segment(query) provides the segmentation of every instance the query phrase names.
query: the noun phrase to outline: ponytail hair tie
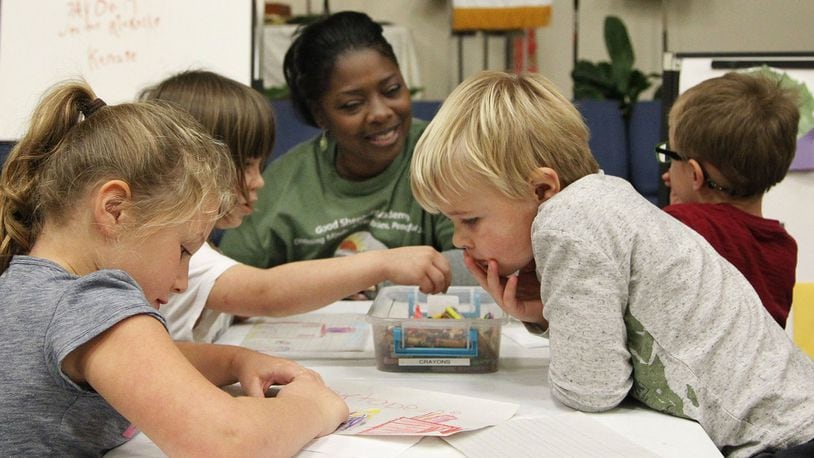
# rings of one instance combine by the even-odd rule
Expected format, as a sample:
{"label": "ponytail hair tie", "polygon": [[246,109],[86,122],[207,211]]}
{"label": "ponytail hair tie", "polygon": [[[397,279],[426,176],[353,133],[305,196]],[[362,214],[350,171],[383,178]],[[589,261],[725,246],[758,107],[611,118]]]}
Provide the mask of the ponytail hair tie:
{"label": "ponytail hair tie", "polygon": [[79,109],[86,119],[92,115],[100,108],[107,105],[101,98],[97,98],[89,103],[80,103]]}

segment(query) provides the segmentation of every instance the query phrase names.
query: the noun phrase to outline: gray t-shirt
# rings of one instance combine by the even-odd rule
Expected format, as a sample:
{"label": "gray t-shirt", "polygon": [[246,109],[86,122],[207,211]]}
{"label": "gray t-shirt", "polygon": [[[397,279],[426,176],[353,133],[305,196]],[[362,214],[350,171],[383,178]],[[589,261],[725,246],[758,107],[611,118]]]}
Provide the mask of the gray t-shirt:
{"label": "gray t-shirt", "polygon": [[0,391],[0,454],[7,456],[98,456],[128,440],[125,434],[130,424],[89,386],[78,386],[61,371],[61,363],[68,354],[124,319],[139,314],[151,315],[164,324],[160,313],[148,304],[140,288],[131,277],[122,271],[104,270],[81,277],[75,277],[56,264],[46,260],[27,256],[14,256],[10,266],[0,277]]}
{"label": "gray t-shirt", "polygon": [[793,344],[783,329],[772,319],[747,280],[695,232],[645,200],[624,180],[596,173],[574,182],[541,206],[532,228],[532,240],[545,316],[548,320],[551,358],[549,373],[553,395],[565,404],[585,412],[611,409],[629,394],[656,410],[696,420],[725,455],[748,456],[768,448],[784,448],[814,439],[814,362]]}

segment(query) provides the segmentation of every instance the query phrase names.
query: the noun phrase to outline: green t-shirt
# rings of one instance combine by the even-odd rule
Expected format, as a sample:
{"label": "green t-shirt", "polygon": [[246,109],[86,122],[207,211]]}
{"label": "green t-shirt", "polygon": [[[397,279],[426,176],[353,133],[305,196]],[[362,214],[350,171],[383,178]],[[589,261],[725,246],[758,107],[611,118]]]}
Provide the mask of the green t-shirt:
{"label": "green t-shirt", "polygon": [[414,119],[403,152],[378,176],[362,181],[350,181],[340,176],[335,169],[336,145],[330,140],[326,151],[320,151],[318,137],[302,143],[277,160],[271,163],[264,173],[265,187],[261,189],[253,214],[246,218],[240,227],[224,233],[220,246],[225,254],[245,264],[265,268],[293,261],[331,257],[376,249],[416,245],[430,245],[440,251],[452,249],[453,225],[446,217],[425,212],[415,200],[410,190],[410,164],[414,146],[428,123]]}

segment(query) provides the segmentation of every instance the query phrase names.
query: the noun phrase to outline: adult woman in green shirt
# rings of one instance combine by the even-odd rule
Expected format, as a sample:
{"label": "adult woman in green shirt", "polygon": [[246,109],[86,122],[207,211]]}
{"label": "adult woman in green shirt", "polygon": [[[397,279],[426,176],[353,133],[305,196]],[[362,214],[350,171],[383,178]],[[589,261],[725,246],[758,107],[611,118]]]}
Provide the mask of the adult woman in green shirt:
{"label": "adult woman in green shirt", "polygon": [[379,249],[416,245],[430,245],[440,251],[452,249],[452,224],[445,216],[426,213],[415,201],[410,188],[409,167],[414,146],[427,124],[412,118],[410,96],[392,49],[382,35],[382,28],[363,13],[345,11],[331,15],[301,28],[285,57],[284,71],[294,108],[306,122],[323,130],[322,134],[297,146],[268,166],[264,173],[266,187],[261,191],[253,214],[238,228],[225,233],[220,245],[224,253],[244,263],[260,267],[269,267],[292,261],[331,257]]}

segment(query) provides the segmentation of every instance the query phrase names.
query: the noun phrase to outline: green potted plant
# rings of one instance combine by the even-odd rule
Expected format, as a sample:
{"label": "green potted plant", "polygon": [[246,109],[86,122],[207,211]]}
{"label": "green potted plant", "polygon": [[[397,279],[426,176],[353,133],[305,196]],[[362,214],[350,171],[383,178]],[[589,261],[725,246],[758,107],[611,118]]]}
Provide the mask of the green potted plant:
{"label": "green potted plant", "polygon": [[620,18],[613,16],[606,16],[604,23],[604,36],[606,48],[610,57],[610,61],[591,62],[586,60],[578,60],[571,74],[574,84],[574,100],[591,99],[602,99],[617,100],[622,114],[627,120],[633,105],[638,99],[641,93],[652,86],[651,79],[658,78],[658,74],[645,74],[634,67],[635,56],[626,27]]}

